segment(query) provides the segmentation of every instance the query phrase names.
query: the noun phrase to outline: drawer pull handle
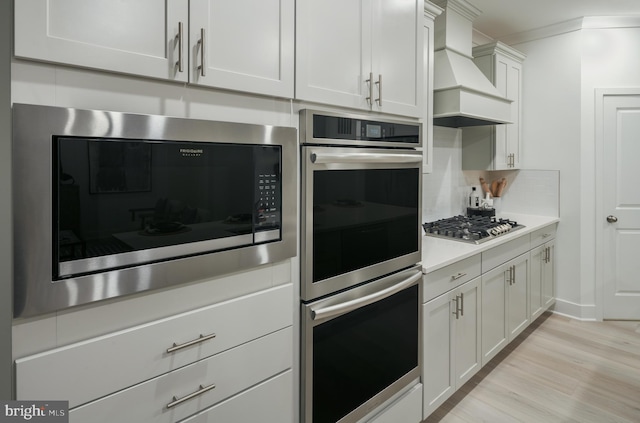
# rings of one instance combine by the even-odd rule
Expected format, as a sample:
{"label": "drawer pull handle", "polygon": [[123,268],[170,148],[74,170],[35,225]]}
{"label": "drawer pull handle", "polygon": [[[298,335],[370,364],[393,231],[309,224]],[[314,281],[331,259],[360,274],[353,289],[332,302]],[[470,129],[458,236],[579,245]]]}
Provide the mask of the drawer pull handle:
{"label": "drawer pull handle", "polygon": [[200,385],[198,390],[184,397],[179,399],[174,395],[172,401],[166,405],[166,408],[169,409],[191,399],[195,397],[203,394],[215,388],[215,383],[207,386]]}
{"label": "drawer pull handle", "polygon": [[198,40],[198,42],[200,49],[200,65],[197,66],[197,70],[198,68],[201,76],[204,77],[206,76],[205,71],[205,37],[205,29],[201,27],[200,32],[200,40]]}
{"label": "drawer pull handle", "polygon": [[175,41],[178,45],[178,59],[176,63],[179,72],[183,72],[183,22],[178,22],[178,32],[176,36],[176,41]]}
{"label": "drawer pull handle", "polygon": [[546,233],[542,235],[542,238],[547,238],[551,236],[551,235],[550,233]]}
{"label": "drawer pull handle", "polygon": [[452,281],[455,280],[459,279],[467,275],[467,273],[460,272],[455,275],[452,275],[451,278]]}
{"label": "drawer pull handle", "polygon": [[173,342],[173,346],[167,349],[167,353],[171,353],[176,351],[205,341],[216,337],[216,336],[215,332],[211,334],[206,336],[201,334],[198,338],[179,345]]}

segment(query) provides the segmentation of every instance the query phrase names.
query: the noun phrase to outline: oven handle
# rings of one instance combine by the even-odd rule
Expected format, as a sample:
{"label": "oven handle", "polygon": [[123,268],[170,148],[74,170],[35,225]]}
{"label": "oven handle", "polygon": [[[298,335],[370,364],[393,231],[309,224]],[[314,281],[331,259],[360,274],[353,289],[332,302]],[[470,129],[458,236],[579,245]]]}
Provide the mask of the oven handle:
{"label": "oven handle", "polygon": [[422,278],[422,273],[419,271],[413,275],[392,286],[377,292],[352,300],[342,303],[318,309],[311,308],[311,316],[312,320],[318,320],[325,319],[350,312],[359,308],[376,302],[391,296],[409,287]]}
{"label": "oven handle", "polygon": [[396,154],[374,153],[346,153],[324,152],[312,152],[310,155],[310,159],[312,163],[392,163],[422,163],[422,156],[419,154]]}

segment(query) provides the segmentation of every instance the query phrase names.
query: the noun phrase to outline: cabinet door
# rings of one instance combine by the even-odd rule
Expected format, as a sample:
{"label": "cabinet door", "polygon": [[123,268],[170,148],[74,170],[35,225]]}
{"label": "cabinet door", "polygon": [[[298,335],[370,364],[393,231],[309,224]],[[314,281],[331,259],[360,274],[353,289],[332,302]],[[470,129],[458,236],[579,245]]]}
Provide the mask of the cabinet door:
{"label": "cabinet door", "polygon": [[530,265],[530,287],[529,300],[531,319],[532,321],[542,314],[544,310],[543,305],[542,289],[545,265],[544,261],[546,252],[546,245],[541,245],[531,250]]}
{"label": "cabinet door", "polygon": [[528,294],[529,290],[529,254],[524,254],[508,263],[511,270],[511,274],[509,280],[507,305],[508,313],[508,320],[509,342],[519,335],[527,326],[529,322]]}
{"label": "cabinet door", "polygon": [[546,259],[543,270],[542,294],[543,306],[546,311],[555,301],[555,249],[555,239],[546,243],[545,246],[547,248]]}
{"label": "cabinet door", "polygon": [[191,82],[195,84],[282,97],[293,98],[294,68],[294,0],[247,0],[240,2],[229,0],[190,0],[190,62]]}
{"label": "cabinet door", "polygon": [[295,95],[297,99],[360,109],[369,110],[370,105],[367,99],[369,91],[367,81],[371,68],[371,26],[372,12],[370,0],[358,0],[346,2],[342,0],[296,0],[296,91]]}
{"label": "cabinet door", "polygon": [[455,378],[452,371],[451,363],[453,359],[452,349],[454,344],[452,337],[453,330],[452,326],[455,319],[452,313],[456,309],[450,293],[445,293],[423,305],[423,325],[424,337],[423,360],[424,408],[423,412],[425,418],[449,398],[455,392]]}
{"label": "cabinet door", "polygon": [[454,296],[460,295],[459,299],[461,312],[459,318],[451,317],[455,319],[454,332],[454,373],[456,380],[455,386],[457,390],[481,369],[481,343],[480,339],[481,307],[481,297],[480,293],[481,285],[479,277],[455,289]]}
{"label": "cabinet door", "polygon": [[372,31],[372,61],[371,71],[375,80],[373,110],[415,117],[422,117],[424,67],[423,58],[423,32],[424,2],[420,0],[375,0],[374,5],[374,11]]}
{"label": "cabinet door", "polygon": [[507,279],[511,268],[506,264],[498,267],[482,275],[482,285],[481,290],[482,294],[481,309],[482,320],[481,335],[482,361],[483,366],[495,356],[508,342],[508,335],[506,315],[507,308]]}
{"label": "cabinet door", "polygon": [[495,84],[499,91],[507,98],[512,100],[511,108],[512,114],[511,118],[513,123],[505,125],[496,125],[496,148],[495,165],[496,169],[520,169],[521,148],[520,121],[520,105],[522,78],[522,64],[510,58],[500,54],[496,54],[495,59]]}
{"label": "cabinet door", "polygon": [[[179,81],[187,81],[186,50],[188,15],[187,2],[178,0],[142,0],[119,2],[108,0],[21,0],[15,2],[15,56],[104,70]],[[177,65],[182,51],[183,70]],[[177,36],[180,22],[183,28],[182,37]]]}

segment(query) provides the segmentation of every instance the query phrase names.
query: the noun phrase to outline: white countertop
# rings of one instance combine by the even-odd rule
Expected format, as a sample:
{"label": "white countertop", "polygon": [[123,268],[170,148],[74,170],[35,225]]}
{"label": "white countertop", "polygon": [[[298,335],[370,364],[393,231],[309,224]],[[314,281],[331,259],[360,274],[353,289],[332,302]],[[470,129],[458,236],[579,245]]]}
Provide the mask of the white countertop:
{"label": "white countertop", "polygon": [[513,220],[525,226],[525,227],[513,232],[479,244],[474,244],[470,243],[423,235],[422,240],[422,265],[424,273],[428,273],[463,259],[482,252],[509,241],[528,234],[551,224],[559,222],[560,218],[556,217],[506,213],[501,213],[498,217]]}

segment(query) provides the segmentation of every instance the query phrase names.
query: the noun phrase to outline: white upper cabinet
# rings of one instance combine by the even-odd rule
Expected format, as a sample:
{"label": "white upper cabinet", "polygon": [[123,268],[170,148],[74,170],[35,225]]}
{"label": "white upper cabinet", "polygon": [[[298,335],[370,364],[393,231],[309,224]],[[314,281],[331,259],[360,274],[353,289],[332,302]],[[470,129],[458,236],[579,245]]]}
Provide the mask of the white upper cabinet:
{"label": "white upper cabinet", "polygon": [[[140,0],[124,2],[115,2],[111,0],[21,0],[15,2],[15,56],[111,71],[186,82],[188,77],[185,65],[180,72],[180,54],[186,62],[188,12],[187,2],[178,0]],[[182,38],[179,34],[180,23],[183,27]]]}
{"label": "white upper cabinet", "polygon": [[423,50],[424,0],[365,0],[345,2],[340,0],[298,0],[296,12],[296,99],[364,110],[370,110],[413,117],[422,117],[423,107],[423,81],[424,75]]}
{"label": "white upper cabinet", "polygon": [[374,82],[373,99],[372,110],[409,116],[422,117],[424,73],[423,51],[424,1],[420,0],[374,0],[372,35],[372,62],[371,71]]}
{"label": "white upper cabinet", "polygon": [[23,0],[15,2],[15,56],[20,57],[123,73],[267,95],[292,98],[294,81],[294,0],[252,0],[241,2],[230,0],[141,0],[131,1],[93,0]]}
{"label": "white upper cabinet", "polygon": [[497,170],[520,169],[522,159],[522,141],[521,128],[522,106],[522,78],[524,55],[516,50],[500,42],[497,42],[473,48],[474,61],[479,68],[496,87],[502,95],[511,100],[511,124],[483,126],[464,128],[462,137],[463,147],[462,167],[466,170]]}
{"label": "white upper cabinet", "polygon": [[195,84],[289,98],[293,98],[294,74],[294,0],[246,0],[241,2],[230,0],[190,0],[190,81]]}

